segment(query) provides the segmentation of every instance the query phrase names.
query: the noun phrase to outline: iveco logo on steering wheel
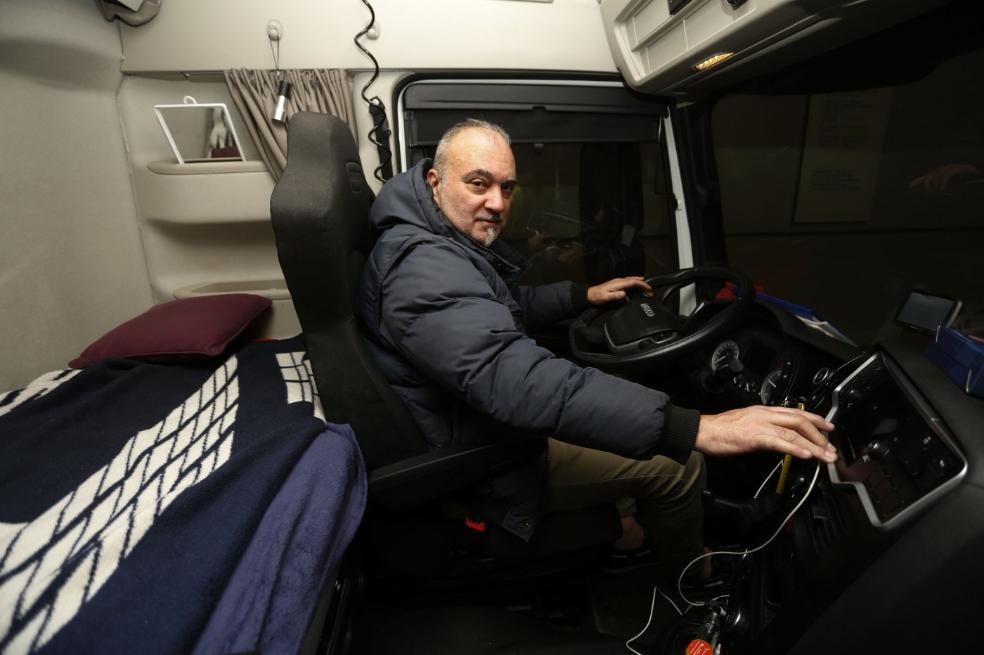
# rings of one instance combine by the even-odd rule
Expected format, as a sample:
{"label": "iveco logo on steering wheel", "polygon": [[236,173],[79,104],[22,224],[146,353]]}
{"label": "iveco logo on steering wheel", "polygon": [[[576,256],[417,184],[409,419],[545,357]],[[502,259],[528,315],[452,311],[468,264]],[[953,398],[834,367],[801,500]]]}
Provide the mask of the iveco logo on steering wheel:
{"label": "iveco logo on steering wheel", "polygon": [[645,303],[640,303],[640,307],[647,317],[652,318],[656,315],[654,311],[649,304]]}

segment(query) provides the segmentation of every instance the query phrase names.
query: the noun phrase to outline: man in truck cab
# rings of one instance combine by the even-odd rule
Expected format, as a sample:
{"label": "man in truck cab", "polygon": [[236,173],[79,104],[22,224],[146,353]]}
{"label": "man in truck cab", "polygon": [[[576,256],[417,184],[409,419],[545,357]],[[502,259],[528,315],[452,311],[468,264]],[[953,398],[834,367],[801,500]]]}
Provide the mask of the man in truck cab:
{"label": "man in truck cab", "polygon": [[621,300],[630,289],[650,290],[642,277],[617,278],[589,288],[568,281],[530,288],[517,284],[523,261],[508,245],[497,239],[507,221],[517,177],[509,136],[501,127],[471,118],[453,126],[441,137],[433,161],[425,160],[385,184],[372,208],[371,219],[380,236],[363,272],[358,311],[369,350],[433,448],[520,433],[545,442],[541,457],[488,481],[481,491],[503,508],[494,521],[523,540],[531,538],[539,514],[612,502],[619,507],[624,531],[615,549],[651,548],[664,562],[684,564],[703,550],[701,494],[705,477],[703,455],[732,455],[768,449],[805,459],[836,460],[835,450],[820,431],[833,429],[822,417],[791,408],[756,406],[708,416],[672,404],[665,393],[559,358],[528,336],[530,332],[593,306]]}

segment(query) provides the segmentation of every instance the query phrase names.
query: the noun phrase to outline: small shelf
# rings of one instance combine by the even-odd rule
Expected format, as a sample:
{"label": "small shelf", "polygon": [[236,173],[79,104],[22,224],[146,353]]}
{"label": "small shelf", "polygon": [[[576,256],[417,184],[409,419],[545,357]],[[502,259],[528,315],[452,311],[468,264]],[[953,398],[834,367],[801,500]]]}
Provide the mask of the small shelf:
{"label": "small shelf", "polygon": [[205,175],[218,174],[267,172],[267,168],[264,162],[258,160],[244,161],[233,161],[199,162],[180,164],[175,159],[154,161],[147,163],[147,168],[154,173],[165,175]]}
{"label": "small shelf", "polygon": [[290,299],[290,294],[283,279],[240,281],[201,283],[185,286],[174,290],[173,295],[178,299],[220,294],[239,293],[250,293],[266,297],[272,300],[281,300]]}

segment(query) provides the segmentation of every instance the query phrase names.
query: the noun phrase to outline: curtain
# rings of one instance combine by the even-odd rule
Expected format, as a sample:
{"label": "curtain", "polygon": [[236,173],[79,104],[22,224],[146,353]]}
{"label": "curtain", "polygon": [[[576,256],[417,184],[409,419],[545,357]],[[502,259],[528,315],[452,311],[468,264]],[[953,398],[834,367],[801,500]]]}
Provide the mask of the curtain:
{"label": "curtain", "polygon": [[357,137],[353,106],[350,80],[344,71],[327,69],[274,71],[262,70],[232,69],[224,72],[226,82],[233,99],[264,162],[275,179],[279,178],[286,164],[287,150],[287,137],[286,126],[272,123],[272,116],[276,104],[278,85],[281,74],[292,83],[291,96],[286,106],[288,120],[295,113],[305,111],[331,114],[344,121]]}

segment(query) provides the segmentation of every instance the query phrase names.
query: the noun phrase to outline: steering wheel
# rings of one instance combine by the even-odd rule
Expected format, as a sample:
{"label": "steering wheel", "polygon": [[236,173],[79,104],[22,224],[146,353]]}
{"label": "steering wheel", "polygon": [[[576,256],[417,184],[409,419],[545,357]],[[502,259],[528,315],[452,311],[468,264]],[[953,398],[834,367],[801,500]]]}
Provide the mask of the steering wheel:
{"label": "steering wheel", "polygon": [[[570,346],[574,357],[578,362],[606,370],[626,370],[642,365],[650,366],[664,364],[678,356],[718,338],[741,318],[754,301],[755,293],[751,280],[743,274],[726,268],[696,267],[646,279],[654,292],[651,297],[637,289],[631,290],[623,301],[586,309],[569,327]],[[714,280],[734,283],[736,298],[724,309],[705,322],[697,324],[695,311],[690,317],[680,317],[669,305],[668,300],[674,291],[684,286],[703,280]]]}

